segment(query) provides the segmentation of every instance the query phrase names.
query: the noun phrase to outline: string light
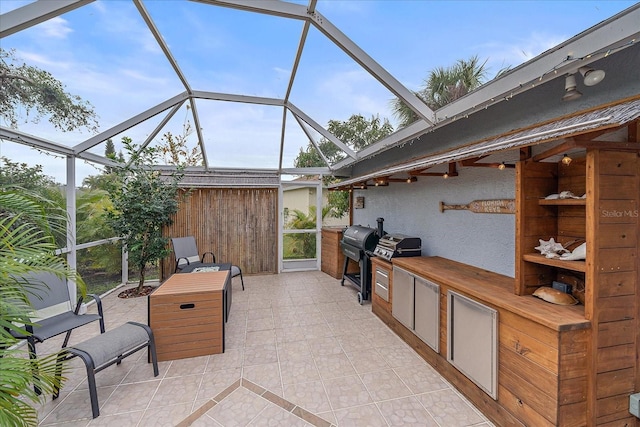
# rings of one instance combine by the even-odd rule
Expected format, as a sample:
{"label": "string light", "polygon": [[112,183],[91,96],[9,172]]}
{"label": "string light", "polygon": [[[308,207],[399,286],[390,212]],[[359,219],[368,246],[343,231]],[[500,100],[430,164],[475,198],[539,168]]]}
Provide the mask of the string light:
{"label": "string light", "polygon": [[498,169],[500,170],[504,170],[506,167],[505,163],[503,161],[499,166],[498,164]]}

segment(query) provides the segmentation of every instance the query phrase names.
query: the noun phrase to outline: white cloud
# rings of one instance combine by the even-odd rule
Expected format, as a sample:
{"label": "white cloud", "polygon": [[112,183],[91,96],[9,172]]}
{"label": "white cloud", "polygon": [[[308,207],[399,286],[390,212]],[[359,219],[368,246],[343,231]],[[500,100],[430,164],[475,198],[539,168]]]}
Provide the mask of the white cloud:
{"label": "white cloud", "polygon": [[55,17],[39,24],[37,28],[43,32],[43,35],[49,38],[54,38],[63,39],[67,38],[67,35],[73,32],[69,25],[68,21],[60,17]]}

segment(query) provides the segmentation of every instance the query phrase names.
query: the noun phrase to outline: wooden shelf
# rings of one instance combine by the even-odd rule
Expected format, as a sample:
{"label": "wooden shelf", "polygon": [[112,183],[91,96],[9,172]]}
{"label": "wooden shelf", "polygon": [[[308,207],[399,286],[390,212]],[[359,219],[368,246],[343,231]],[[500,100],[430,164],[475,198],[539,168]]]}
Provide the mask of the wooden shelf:
{"label": "wooden shelf", "polygon": [[586,272],[586,263],[583,261],[570,261],[558,259],[548,258],[540,254],[532,253],[530,254],[524,254],[523,257],[525,261],[554,267],[561,268],[568,270],[582,272]]}
{"label": "wooden shelf", "polygon": [[539,205],[562,206],[586,206],[586,199],[541,199],[538,201]]}

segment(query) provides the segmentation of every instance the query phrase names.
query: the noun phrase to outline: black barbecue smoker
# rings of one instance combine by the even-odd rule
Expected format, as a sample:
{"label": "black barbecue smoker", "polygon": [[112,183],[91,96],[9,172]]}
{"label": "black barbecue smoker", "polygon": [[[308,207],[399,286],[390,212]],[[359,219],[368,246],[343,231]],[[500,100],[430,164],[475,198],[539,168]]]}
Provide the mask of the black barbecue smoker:
{"label": "black barbecue smoker", "polygon": [[[345,229],[340,245],[345,258],[341,285],[344,286],[345,279],[359,289],[357,296],[360,304],[369,299],[369,294],[371,291],[371,266],[370,257],[373,256],[373,252],[377,245],[380,238],[383,234],[383,218],[377,218],[378,225],[377,229],[356,225],[351,226]],[[347,273],[349,260],[350,258],[359,264],[359,272],[353,274]]]}

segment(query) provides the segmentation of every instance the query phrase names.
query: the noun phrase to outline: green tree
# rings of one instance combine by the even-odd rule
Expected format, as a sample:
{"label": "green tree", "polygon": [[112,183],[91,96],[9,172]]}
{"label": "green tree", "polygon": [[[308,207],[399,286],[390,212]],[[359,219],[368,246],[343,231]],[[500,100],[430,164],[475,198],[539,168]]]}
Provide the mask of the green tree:
{"label": "green tree", "polygon": [[[430,109],[436,110],[463,96],[482,85],[486,80],[486,59],[482,64],[477,56],[473,56],[467,60],[461,59],[449,67],[438,67],[430,71],[423,88],[413,94],[425,102]],[[417,114],[399,99],[397,97],[392,103],[394,114],[399,120],[401,127],[407,126],[418,119]],[[500,71],[498,75],[504,73],[508,68]]]}
{"label": "green tree", "polygon": [[142,292],[147,267],[170,254],[168,238],[163,237],[162,228],[173,223],[172,217],[178,210],[179,183],[182,177],[182,168],[168,176],[162,176],[160,172],[152,168],[157,164],[161,154],[158,149],[153,147],[141,148],[132,142],[130,138],[123,137],[122,142],[129,159],[129,163],[125,163],[114,172],[118,178],[109,190],[112,206],[107,211],[107,221],[128,251],[130,263],[138,269],[140,277],[137,292]]}
{"label": "green tree", "polygon": [[65,91],[65,86],[48,72],[20,62],[13,51],[7,51],[0,48],[0,116],[6,120],[11,127],[18,127],[19,107],[23,108],[33,123],[37,123],[44,117],[59,130],[69,131],[81,128],[85,128],[92,132],[97,132],[98,127],[97,116],[91,104]]}
{"label": "green tree", "polygon": [[1,157],[2,166],[0,166],[0,189],[15,188],[19,188],[30,193],[34,197],[39,197],[41,205],[45,210],[49,219],[51,229],[58,247],[62,247],[66,246],[66,200],[63,187],[51,177],[44,174],[41,165],[31,166],[25,163],[13,162],[5,157]]}
{"label": "green tree", "polygon": [[174,135],[170,132],[166,132],[162,137],[162,142],[158,147],[164,158],[166,164],[174,165],[199,166],[204,164],[201,149],[197,146],[190,149],[187,147],[188,137],[194,132],[189,122],[185,121],[183,125],[183,131],[182,135]]}
{"label": "green tree", "polygon": [[[358,114],[354,114],[347,121],[329,120],[328,127],[329,131],[354,151],[358,151],[365,147],[374,143],[391,134],[394,130],[388,119],[381,119],[377,116],[372,116],[369,120]],[[309,142],[305,150],[301,149],[294,162],[294,166],[299,168],[327,166],[313,144]],[[328,196],[329,216],[340,218],[345,215],[349,207],[349,196],[347,191],[331,191]],[[318,144],[321,151],[332,164],[342,160],[346,155],[329,140],[322,138]],[[324,177],[324,185],[339,181],[331,177]]]}
{"label": "green tree", "polygon": [[[80,287],[80,291],[83,295],[85,291],[82,280],[67,268],[64,259],[54,254],[56,246],[52,225],[64,223],[63,219],[52,221],[51,215],[45,207],[42,196],[21,188],[8,186],[0,190],[0,377],[2,381],[0,388],[0,426],[36,426],[38,422],[37,410],[31,404],[42,400],[56,388],[60,388],[64,379],[54,375],[58,353],[34,359],[25,358],[22,350],[11,348],[19,341],[12,336],[11,331],[24,335],[27,331],[17,324],[31,324],[28,315],[32,310],[29,304],[27,289],[19,278],[29,273],[45,271],[53,273],[61,277],[73,277]],[[43,392],[39,397],[31,386],[35,386]]]}

